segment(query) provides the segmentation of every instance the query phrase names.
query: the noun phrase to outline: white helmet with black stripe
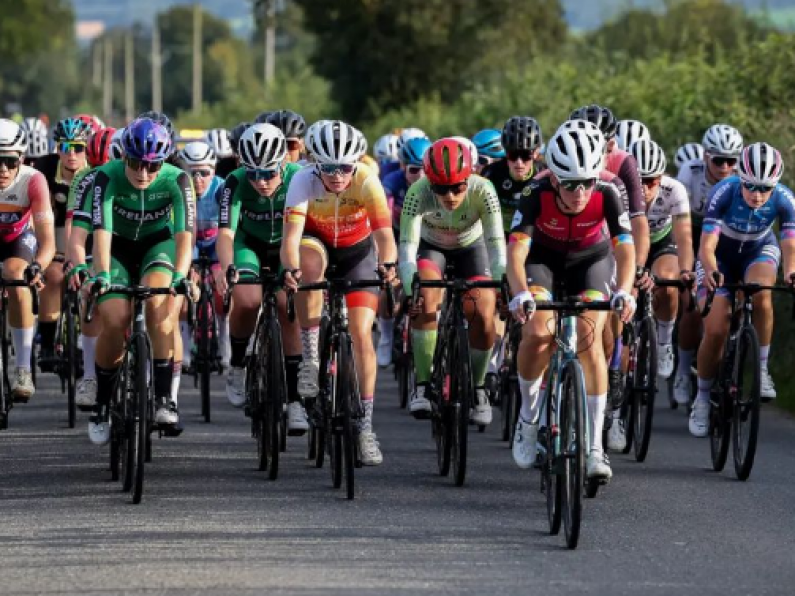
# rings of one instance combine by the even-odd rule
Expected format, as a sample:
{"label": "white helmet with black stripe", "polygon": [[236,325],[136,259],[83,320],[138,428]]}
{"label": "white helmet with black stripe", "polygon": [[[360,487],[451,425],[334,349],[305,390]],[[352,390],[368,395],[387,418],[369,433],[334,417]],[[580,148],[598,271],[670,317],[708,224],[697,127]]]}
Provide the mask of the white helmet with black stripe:
{"label": "white helmet with black stripe", "polygon": [[15,152],[24,153],[27,149],[27,136],[24,130],[14,121],[7,119],[0,119],[0,152]]}
{"label": "white helmet with black stripe", "polygon": [[545,156],[547,164],[552,173],[560,179],[596,179],[603,168],[603,161],[605,141],[601,130],[598,136],[588,129],[571,126],[562,126],[548,142]]}
{"label": "white helmet with black stripe", "polygon": [[706,153],[712,156],[733,157],[738,157],[743,148],[743,140],[742,136],[737,129],[725,124],[716,124],[707,129],[701,143]]}
{"label": "white helmet with black stripe", "polygon": [[311,127],[307,134],[307,145],[318,164],[356,164],[362,154],[361,134],[353,126],[341,121],[335,120],[324,122],[321,126]]}
{"label": "white helmet with black stripe", "polygon": [[677,168],[681,168],[682,165],[690,161],[699,160],[699,161],[703,160],[704,154],[704,150],[701,144],[694,142],[683,144],[676,152],[674,159],[674,163]]}
{"label": "white helmet with black stripe", "polygon": [[638,171],[641,178],[655,178],[664,174],[666,169],[667,163],[665,155],[661,147],[656,143],[649,139],[641,139],[632,144],[628,151],[635,159],[638,166]]}
{"label": "white helmet with black stripe", "polygon": [[23,120],[21,126],[26,133],[28,145],[26,153],[28,157],[35,158],[41,157],[50,153],[49,138],[48,129],[46,125],[40,118],[32,117],[28,117]]}
{"label": "white helmet with black stripe", "polygon": [[208,165],[214,168],[217,163],[217,156],[215,150],[208,143],[201,141],[196,141],[187,144],[179,153],[178,157],[185,166],[189,167],[203,165]]}
{"label": "white helmet with black stripe", "polygon": [[248,169],[274,169],[281,165],[287,154],[286,140],[281,130],[272,124],[260,123],[249,127],[240,138],[239,149],[241,163]]}
{"label": "white helmet with black stripe", "polygon": [[637,141],[644,139],[650,139],[651,135],[647,127],[643,122],[636,120],[622,120],[617,123],[616,134],[616,143],[619,149],[629,151],[631,146]]}
{"label": "white helmet with black stripe", "polygon": [[780,152],[770,145],[763,142],[758,142],[745,147],[740,155],[738,166],[738,175],[742,181],[755,185],[773,187],[779,182],[782,176],[784,167]]}
{"label": "white helmet with black stripe", "polygon": [[213,149],[217,158],[225,158],[233,156],[233,151],[230,139],[230,134],[228,130],[220,128],[208,130],[206,136],[206,141]]}

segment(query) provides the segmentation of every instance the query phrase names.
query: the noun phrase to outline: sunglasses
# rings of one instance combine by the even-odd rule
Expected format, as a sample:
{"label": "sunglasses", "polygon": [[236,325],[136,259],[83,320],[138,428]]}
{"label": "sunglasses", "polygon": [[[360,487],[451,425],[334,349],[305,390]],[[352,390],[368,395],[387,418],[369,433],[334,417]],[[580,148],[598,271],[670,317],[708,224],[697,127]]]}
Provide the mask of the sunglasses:
{"label": "sunglasses", "polygon": [[533,161],[533,152],[529,150],[511,150],[506,153],[508,161],[518,161],[529,162]]}
{"label": "sunglasses", "polygon": [[422,166],[416,166],[410,165],[406,167],[406,173],[412,175],[416,175],[420,174],[423,170]]}
{"label": "sunglasses", "polygon": [[296,139],[287,139],[286,143],[288,151],[296,151],[300,150],[301,146],[301,141]]}
{"label": "sunglasses", "polygon": [[211,177],[213,173],[212,170],[204,169],[197,169],[195,170],[191,170],[191,176],[194,177],[206,178]]}
{"label": "sunglasses", "polygon": [[641,180],[642,185],[646,187],[650,187],[655,186],[657,185],[660,179],[660,177],[642,177]]}
{"label": "sunglasses", "polygon": [[714,165],[718,167],[725,165],[732,167],[736,166],[738,160],[737,158],[727,157],[715,156],[710,158]]}
{"label": "sunglasses", "polygon": [[342,174],[346,175],[351,174],[354,170],[356,166],[349,164],[321,164],[320,169],[323,174],[330,175],[335,175]]}
{"label": "sunglasses", "polygon": [[163,165],[163,161],[150,162],[134,158],[128,158],[125,160],[127,167],[135,171],[140,171],[145,170],[150,173],[154,173],[159,171]]}
{"label": "sunglasses", "polygon": [[743,182],[742,184],[744,188],[750,192],[754,192],[765,193],[771,192],[776,187],[772,186],[759,184],[755,184],[748,182]]}
{"label": "sunglasses", "polygon": [[0,166],[5,166],[9,170],[13,170],[18,168],[21,162],[21,158],[16,156],[0,156]]}
{"label": "sunglasses", "polygon": [[59,152],[64,153],[68,153],[69,151],[73,151],[76,153],[82,153],[86,151],[86,143],[70,142],[62,141],[58,143],[58,148]]}
{"label": "sunglasses", "polygon": [[246,169],[246,175],[247,179],[253,181],[261,181],[259,180],[267,181],[271,180],[282,174],[281,168],[277,168],[275,169]]}
{"label": "sunglasses", "polygon": [[455,184],[448,185],[438,184],[431,184],[431,189],[433,193],[440,196],[444,196],[449,193],[456,195],[463,193],[467,189],[468,185],[466,181]]}
{"label": "sunglasses", "polygon": [[590,179],[559,179],[560,187],[569,192],[575,192],[581,188],[586,191],[592,189],[596,183],[596,178]]}

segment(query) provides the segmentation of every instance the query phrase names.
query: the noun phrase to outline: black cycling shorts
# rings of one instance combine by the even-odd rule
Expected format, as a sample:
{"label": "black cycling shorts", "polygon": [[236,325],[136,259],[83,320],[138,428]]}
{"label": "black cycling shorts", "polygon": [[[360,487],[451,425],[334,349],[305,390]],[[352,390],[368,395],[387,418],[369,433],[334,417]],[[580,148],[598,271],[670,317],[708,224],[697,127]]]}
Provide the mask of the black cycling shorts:
{"label": "black cycling shorts", "polygon": [[[555,252],[535,249],[531,251],[525,267],[529,287],[538,301],[567,297],[579,297],[586,300],[607,300],[611,294],[611,283],[614,273],[614,259],[611,253],[601,253],[590,258],[567,263],[564,256]],[[562,288],[563,296],[555,296],[554,291]]]}
{"label": "black cycling shorts", "polygon": [[439,247],[423,240],[419,244],[417,257],[418,269],[425,269],[430,268],[438,272],[440,278],[444,278],[448,264],[452,270],[453,278],[469,280],[476,279],[492,279],[488,252],[484,241],[482,237],[468,247],[453,249],[447,249]]}
{"label": "black cycling shorts", "polygon": [[29,264],[35,260],[38,247],[37,237],[32,229],[27,229],[13,240],[9,242],[0,242],[0,263],[10,258],[17,258],[21,259]]}

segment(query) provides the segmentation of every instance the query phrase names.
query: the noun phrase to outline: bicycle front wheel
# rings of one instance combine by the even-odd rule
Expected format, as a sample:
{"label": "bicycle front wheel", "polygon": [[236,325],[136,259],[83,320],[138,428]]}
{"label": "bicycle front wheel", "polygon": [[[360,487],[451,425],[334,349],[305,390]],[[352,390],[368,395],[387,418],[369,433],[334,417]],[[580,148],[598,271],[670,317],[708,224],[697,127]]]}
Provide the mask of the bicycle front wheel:
{"label": "bicycle front wheel", "polygon": [[474,385],[472,377],[467,330],[463,327],[456,329],[454,345],[450,346],[453,357],[452,361],[456,363],[456,369],[451,380],[451,387],[456,387],[452,393],[451,416],[452,455],[451,460],[455,486],[464,486],[467,466],[469,414],[475,402]]}
{"label": "bicycle front wheel", "polygon": [[752,326],[744,327],[738,340],[733,383],[735,390],[732,431],[734,464],[737,478],[744,481],[748,479],[753,466],[756,452],[760,417],[761,376],[758,335]]}
{"label": "bicycle front wheel", "polygon": [[76,386],[78,366],[77,355],[76,320],[75,313],[73,312],[71,300],[67,299],[65,303],[64,315],[65,319],[65,331],[64,335],[65,345],[64,353],[65,361],[63,364],[66,370],[61,373],[66,375],[67,391],[68,421],[69,428],[74,428],[76,424]]}
{"label": "bicycle front wheel", "polygon": [[651,317],[645,317],[640,324],[636,340],[637,349],[636,353],[632,392],[633,404],[634,452],[636,461],[643,462],[647,456],[651,434],[656,392],[657,372],[657,336],[655,320]]}
{"label": "bicycle front wheel", "polygon": [[281,339],[281,331],[277,322],[272,320],[268,330],[268,342],[270,346],[268,350],[269,389],[266,395],[266,403],[270,458],[269,479],[274,480],[278,477],[279,463],[282,441],[284,437],[284,405],[286,401],[286,379],[284,367],[284,356]]}
{"label": "bicycle front wheel", "polygon": [[149,365],[150,361],[149,348],[146,338],[139,334],[134,337],[133,342],[135,369],[133,421],[132,427],[133,435],[130,443],[133,451],[132,463],[133,489],[132,502],[137,505],[141,501],[144,487],[144,470],[147,453],[147,443],[150,427],[150,414],[151,390],[149,382],[150,376]]}
{"label": "bicycle front wheel", "polygon": [[201,413],[205,421],[209,423],[211,419],[210,408],[210,375],[211,369],[210,346],[210,334],[212,330],[212,314],[210,304],[211,300],[206,287],[202,291],[197,313],[197,323],[199,331],[199,342],[195,367],[201,367],[199,371],[199,380],[201,407]]}
{"label": "bicycle front wheel", "polygon": [[727,459],[730,442],[732,418],[731,411],[731,398],[721,383],[711,393],[709,415],[709,431],[712,463],[714,471],[719,472],[723,470]]}
{"label": "bicycle front wheel", "polygon": [[585,401],[583,372],[578,362],[573,360],[565,363],[561,379],[562,387],[561,402],[560,433],[561,449],[563,457],[563,468],[562,513],[565,537],[568,548],[573,549],[577,546],[580,532],[582,512],[582,498],[585,475],[585,468],[587,444]]}
{"label": "bicycle front wheel", "polygon": [[[542,489],[546,497],[549,531],[550,535],[557,535],[560,530],[562,515],[561,509],[563,486],[563,475],[559,473],[557,463],[562,455],[559,447],[560,443],[551,429],[559,429],[558,407],[554,383],[549,383],[545,398],[546,404],[545,431],[541,440],[545,450],[542,461],[541,474]],[[551,375],[550,380],[555,378]]]}
{"label": "bicycle front wheel", "polygon": [[358,402],[357,389],[357,382],[351,338],[345,334],[341,334],[339,340],[339,359],[338,363],[340,372],[338,380],[339,391],[337,395],[338,411],[341,423],[340,433],[346,489],[346,495],[348,499],[353,499],[355,495],[355,489],[356,437],[352,415],[352,404]]}

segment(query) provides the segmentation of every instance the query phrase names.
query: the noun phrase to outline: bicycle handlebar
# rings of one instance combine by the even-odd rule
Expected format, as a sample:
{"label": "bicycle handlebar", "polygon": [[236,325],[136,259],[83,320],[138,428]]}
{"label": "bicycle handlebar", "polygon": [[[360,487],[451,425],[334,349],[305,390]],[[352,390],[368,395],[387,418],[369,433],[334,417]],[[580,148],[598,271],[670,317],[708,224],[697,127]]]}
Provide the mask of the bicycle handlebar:
{"label": "bicycle handlebar", "polygon": [[[264,268],[259,276],[248,277],[234,281],[229,277],[229,271],[227,271],[227,278],[228,288],[223,297],[223,310],[224,314],[228,314],[231,306],[232,291],[235,285],[257,285],[262,286],[265,291],[273,291],[283,283],[283,274],[275,274]],[[287,315],[290,322],[295,320],[294,292],[286,291],[287,299]]]}
{"label": "bicycle handlebar", "polygon": [[695,311],[696,307],[695,279],[686,282],[679,279],[663,279],[653,275],[653,280],[655,287],[673,287],[677,288],[682,292],[689,291],[690,299],[687,310],[689,312]]}
{"label": "bicycle handlebar", "polygon": [[[111,285],[105,293],[121,294],[129,297],[135,300],[144,300],[157,295],[188,295],[184,287],[175,288],[169,287],[152,287],[140,285],[133,286],[117,285]],[[86,323],[90,323],[93,319],[93,312],[99,295],[99,286],[95,285],[91,290],[86,303],[86,313],[84,319]],[[188,301],[192,304],[192,300]]]}
{"label": "bicycle handlebar", "polygon": [[[792,319],[795,320],[795,288],[789,285],[765,285],[754,282],[738,282],[736,283],[723,284],[716,289],[724,289],[733,293],[738,292],[742,292],[747,298],[751,298],[755,294],[764,291],[770,291],[787,292],[793,295],[793,310]],[[716,292],[716,290],[712,290],[708,292],[704,308],[699,310],[702,318],[706,318],[710,312]],[[712,277],[717,282],[720,278],[719,274],[715,272]]]}

